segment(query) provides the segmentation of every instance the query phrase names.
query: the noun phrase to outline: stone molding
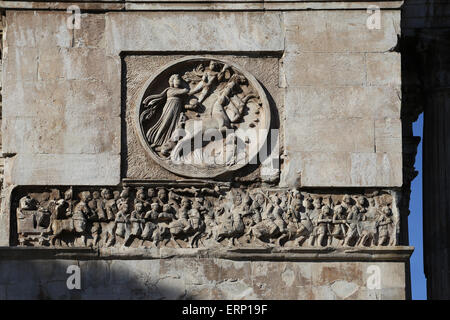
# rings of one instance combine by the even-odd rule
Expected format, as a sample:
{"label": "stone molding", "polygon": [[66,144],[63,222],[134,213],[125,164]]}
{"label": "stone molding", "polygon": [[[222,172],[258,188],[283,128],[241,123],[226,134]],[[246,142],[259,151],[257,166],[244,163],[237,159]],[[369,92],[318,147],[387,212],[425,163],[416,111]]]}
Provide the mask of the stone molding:
{"label": "stone molding", "polygon": [[200,258],[204,259],[211,258],[225,259],[239,261],[289,261],[306,262],[310,261],[317,262],[329,261],[340,262],[350,261],[377,262],[407,262],[414,251],[414,247],[408,246],[398,246],[394,247],[368,248],[268,248],[261,247],[243,248],[236,249],[228,248],[205,249],[201,248],[132,248],[128,249],[114,248],[63,248],[27,247],[0,247],[0,261],[5,260],[63,259],[104,260],[132,260],[137,259],[142,260],[184,258]]}
{"label": "stone molding", "polygon": [[129,0],[114,0],[106,1],[97,0],[86,2],[70,1],[72,2],[54,1],[0,1],[0,8],[5,9],[48,10],[65,10],[71,5],[77,5],[81,10],[98,11],[273,11],[296,10],[346,10],[357,9],[366,10],[370,5],[375,5],[382,9],[400,9],[404,1],[393,0],[375,1],[371,0],[359,1],[336,0],[330,1],[317,0],[277,1],[247,1],[243,0],[239,1],[225,0],[216,1],[204,0],[197,1],[187,0],[176,1],[172,0],[153,1],[141,0],[127,1]]}

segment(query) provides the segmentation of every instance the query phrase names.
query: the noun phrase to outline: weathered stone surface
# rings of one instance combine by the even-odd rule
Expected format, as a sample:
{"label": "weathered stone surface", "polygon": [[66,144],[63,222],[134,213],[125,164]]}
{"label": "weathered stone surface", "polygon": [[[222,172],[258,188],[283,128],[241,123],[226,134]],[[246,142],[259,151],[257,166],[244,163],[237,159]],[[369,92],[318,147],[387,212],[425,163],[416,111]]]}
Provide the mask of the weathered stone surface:
{"label": "weathered stone surface", "polygon": [[38,154],[100,154],[104,153],[115,154],[120,154],[120,131],[116,130],[120,127],[120,118],[98,115],[94,115],[86,117],[75,117],[67,116],[51,118],[47,117],[26,117],[8,118],[3,121],[2,126],[3,132],[20,132],[20,135],[6,134],[3,140],[3,153]]}
{"label": "weathered stone surface", "polygon": [[367,53],[366,57],[367,61],[367,79],[368,85],[392,85],[397,86],[401,84],[401,57],[399,53],[395,52],[391,52],[387,53]]}
{"label": "weathered stone surface", "polygon": [[304,86],[300,87],[290,87],[286,89],[285,101],[286,107],[286,113],[290,115],[286,120],[293,123],[299,117],[309,117],[315,120],[326,118],[335,119],[346,119],[350,118],[355,119],[375,119],[392,118],[396,119],[400,118],[401,100],[401,92],[400,87],[388,86]]}
{"label": "weathered stone surface", "polygon": [[102,154],[47,154],[19,155],[6,159],[5,164],[5,181],[7,184],[20,185],[46,185],[53,184],[70,185],[74,184],[81,185],[93,185],[101,183],[109,185],[117,185],[120,181],[120,154],[112,155],[104,153]]}
{"label": "weathered stone surface", "polygon": [[[0,298],[46,298],[59,299],[92,298],[167,299],[404,299],[406,295],[406,256],[395,247],[401,229],[396,194],[402,185],[401,60],[397,50],[400,20],[399,1],[375,2],[336,1],[241,3],[230,1],[187,3],[168,1],[156,3],[121,1],[78,3],[82,9],[94,9],[81,17],[81,29],[68,29],[66,3],[36,2],[0,2],[0,6],[22,8],[28,10],[7,10],[2,81],[2,151],[6,156],[2,211],[0,218],[0,245],[11,245],[17,239],[23,245],[49,245],[37,241],[43,234],[35,232],[27,239],[27,231],[41,231],[43,222],[25,218],[41,217],[42,212],[53,213],[50,235],[73,234],[73,245],[80,246],[87,234],[89,244],[100,247],[77,254],[51,244],[55,256],[71,260],[58,260],[36,251],[34,257],[46,257],[52,260],[27,260],[24,253],[15,253],[16,261],[0,253]],[[277,173],[265,180],[263,171],[271,161],[218,177],[203,176],[221,181],[180,181],[180,175],[168,171],[144,154],[138,139],[134,112],[137,99],[164,92],[168,84],[158,84],[139,95],[140,88],[168,62],[196,54],[205,59],[229,60],[239,65],[236,70],[252,73],[263,88],[258,97],[267,96],[271,110],[271,128],[279,129],[279,141],[271,145],[282,155],[280,182]],[[368,202],[375,201],[382,210],[364,222],[387,222],[389,239],[376,248],[374,239],[360,245],[343,242],[327,228],[337,223],[313,221],[314,233],[308,230],[309,239],[321,238],[306,245],[295,242],[307,233],[299,229],[312,206],[323,217],[339,211],[350,189],[352,209],[366,218],[364,210],[376,208]],[[154,180],[164,180],[173,197],[170,201],[176,213],[171,228],[156,205],[157,218],[141,217],[145,204],[147,214],[155,202],[168,205],[162,197],[138,198],[137,188],[162,187]],[[131,240],[110,226],[128,223],[112,217],[99,217],[111,200],[124,217],[134,219],[124,230],[135,237]],[[65,283],[68,264],[80,265],[82,273],[82,291],[68,291]],[[160,244],[158,238],[142,239],[137,228],[151,222],[162,229],[155,233],[163,238],[168,234],[180,241]],[[367,6],[374,4],[388,9],[381,12],[381,29],[367,29]],[[380,288],[370,288],[368,267],[376,265],[382,271]],[[218,86],[212,91],[219,96],[243,98],[247,89],[244,83],[232,94]],[[108,232],[121,239],[109,249],[104,235]],[[199,79],[192,80],[191,89],[203,81],[206,88],[205,72],[197,69]],[[228,198],[230,181],[243,194]],[[299,193],[304,204],[293,209],[290,201]],[[115,190],[108,197],[99,194],[100,186]],[[251,248],[255,239],[264,240],[266,247]],[[8,193],[16,185],[15,193],[25,189],[19,200]],[[40,209],[25,205],[33,196]],[[280,231],[265,237],[263,232],[277,227]],[[54,210],[56,202],[60,211],[75,215],[74,219]],[[227,101],[218,100],[223,108],[231,108]],[[58,191],[76,190],[73,197]],[[19,235],[16,239],[13,228],[17,221]],[[83,220],[89,228],[74,225]],[[289,214],[297,215],[300,220],[293,221]],[[344,218],[352,224],[349,212]],[[154,124],[148,118],[147,129]],[[185,99],[178,103],[185,109]],[[343,227],[346,237],[350,228]],[[319,194],[309,192],[321,188]]]}
{"label": "weathered stone surface", "polygon": [[286,135],[286,150],[291,151],[318,152],[328,153],[335,152],[370,152],[374,151],[374,128],[373,121],[368,119],[352,118],[348,119],[330,118],[325,118],[317,119],[306,117],[296,117],[287,120],[285,129]]}
{"label": "weathered stone surface", "polygon": [[301,53],[297,54],[287,54],[283,60],[283,66],[285,73],[287,87],[308,86],[313,86],[330,85],[335,86],[362,85],[366,83],[366,74],[365,55],[358,53]]}
{"label": "weathered stone surface", "polygon": [[285,166],[282,171],[280,184],[288,186],[320,187],[327,186],[353,186],[357,187],[372,186],[402,186],[402,173],[400,169],[402,166],[402,155],[400,152],[394,153],[375,153],[329,152],[294,152],[288,152],[285,162]]}
{"label": "weathered stone surface", "polygon": [[381,13],[380,29],[369,29],[367,26],[367,21],[371,13],[358,11],[316,11],[284,12],[284,23],[286,30],[286,52],[385,52],[391,49],[397,45],[397,39],[400,29],[400,12],[386,10]]}
{"label": "weathered stone surface", "polygon": [[[152,260],[96,260],[88,261],[66,260],[30,260],[26,261],[0,260],[0,291],[5,299],[71,299],[75,298],[90,299],[230,299],[237,300],[258,299],[405,299],[404,277],[404,263],[356,262],[326,263],[302,262],[272,262],[268,261],[248,262],[231,261],[220,259],[173,259],[164,261]],[[79,265],[81,275],[81,290],[67,290],[66,281],[69,276],[66,272],[69,265]],[[208,278],[200,276],[195,283],[179,272],[181,266],[187,265],[195,270],[205,270],[213,264],[215,272],[208,274]],[[367,283],[367,271],[370,266],[381,268],[381,288],[369,289]]]}
{"label": "weathered stone surface", "polygon": [[375,146],[377,152],[384,152],[393,153],[397,152],[402,149],[402,136],[401,119],[384,118],[386,119],[380,119],[375,121]]}
{"label": "weathered stone surface", "polygon": [[[212,13],[205,15],[199,12],[167,13],[163,15],[157,12],[148,12],[146,13],[107,13],[106,18],[106,42],[108,54],[117,55],[123,51],[167,51],[171,52],[182,51],[229,51],[244,52],[267,51],[282,51],[284,47],[284,36],[282,26],[282,15],[277,12],[255,13],[243,12],[239,14],[227,13]],[[216,22],[220,19],[220,24]]]}
{"label": "weathered stone surface", "polygon": [[[120,95],[120,58],[105,56],[103,38],[104,16],[89,15],[85,22],[86,32],[73,35],[73,31],[67,28],[67,14],[47,12],[8,12],[7,16],[6,51],[3,76],[3,120],[2,127],[3,153],[18,154],[17,158],[8,160],[8,183],[45,184],[40,179],[64,184],[73,182],[102,181],[108,184],[117,184],[120,178]],[[76,166],[82,166],[87,170],[79,170]]]}

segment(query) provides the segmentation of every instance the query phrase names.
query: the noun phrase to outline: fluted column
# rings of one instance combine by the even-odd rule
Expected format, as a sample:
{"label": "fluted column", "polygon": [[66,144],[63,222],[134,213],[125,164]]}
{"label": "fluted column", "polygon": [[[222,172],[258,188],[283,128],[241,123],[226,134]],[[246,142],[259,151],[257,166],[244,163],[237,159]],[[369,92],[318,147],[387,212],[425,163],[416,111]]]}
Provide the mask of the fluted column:
{"label": "fluted column", "polygon": [[434,32],[432,33],[424,33],[422,38],[427,47],[424,56],[424,86],[426,90],[426,100],[424,114],[423,151],[423,211],[424,245],[424,260],[425,274],[427,279],[428,295],[429,299],[450,299],[450,32]]}

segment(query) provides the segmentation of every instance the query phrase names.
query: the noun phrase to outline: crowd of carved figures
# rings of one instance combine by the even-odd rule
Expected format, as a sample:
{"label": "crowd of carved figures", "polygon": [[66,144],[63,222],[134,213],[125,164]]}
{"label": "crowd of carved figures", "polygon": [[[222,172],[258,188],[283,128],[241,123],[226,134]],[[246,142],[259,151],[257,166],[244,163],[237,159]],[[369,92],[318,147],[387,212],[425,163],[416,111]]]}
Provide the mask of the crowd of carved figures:
{"label": "crowd of carved figures", "polygon": [[379,191],[369,195],[357,195],[351,194],[329,195],[312,194],[296,190],[272,190],[231,188],[225,191],[219,188],[163,188],[124,187],[120,190],[102,189],[74,193],[72,188],[65,190],[53,189],[49,192],[30,193],[20,198],[17,210],[18,241],[20,245],[43,246],[78,246],[109,247],[113,246],[152,247],[168,246],[173,247],[254,246],[310,246],[314,247],[363,246],[391,246],[397,244],[396,218],[392,211],[392,196]]}

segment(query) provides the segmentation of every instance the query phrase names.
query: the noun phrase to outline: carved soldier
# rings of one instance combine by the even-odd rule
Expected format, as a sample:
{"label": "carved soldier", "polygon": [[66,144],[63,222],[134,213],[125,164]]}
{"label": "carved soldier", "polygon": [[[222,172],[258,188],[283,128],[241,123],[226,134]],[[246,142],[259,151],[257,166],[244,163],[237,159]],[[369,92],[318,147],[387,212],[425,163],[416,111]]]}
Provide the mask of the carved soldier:
{"label": "carved soldier", "polygon": [[149,201],[153,202],[152,203],[156,201],[156,193],[154,188],[148,188],[147,193],[148,202]]}
{"label": "carved soldier", "polygon": [[129,208],[130,204],[130,200],[129,202],[130,192],[130,187],[123,187],[122,191],[120,193],[119,198],[116,202],[118,207],[121,207],[122,204],[126,203]]}
{"label": "carved soldier", "polygon": [[345,211],[345,214],[349,214],[353,205],[353,201],[351,197],[347,194],[346,193],[343,197],[342,202],[341,204]]}
{"label": "carved soldier", "polygon": [[146,211],[150,209],[150,206],[151,204],[147,199],[143,188],[137,188],[136,195],[134,202],[135,204],[139,202],[142,203],[143,207],[143,210]]}
{"label": "carved soldier", "polygon": [[125,243],[127,243],[128,237],[128,230],[127,225],[129,221],[128,204],[124,202],[120,204],[118,213],[116,214],[115,223],[115,235],[125,239]]}
{"label": "carved soldier", "polygon": [[328,237],[328,243],[329,247],[331,245],[331,241],[332,239],[330,229],[330,225],[332,221],[332,216],[331,209],[328,205],[324,205],[322,208],[321,213],[319,216],[318,221],[318,239],[317,244],[318,246],[322,246],[324,242],[325,237]]}
{"label": "carved soldier", "polygon": [[101,190],[101,194],[103,201],[102,206],[104,209],[106,213],[106,220],[111,221],[115,220],[115,215],[117,214],[118,210],[117,203],[116,205],[116,200],[112,199],[111,191],[110,190],[105,188]]}
{"label": "carved soldier", "polygon": [[[74,209],[72,219],[73,219],[74,231],[81,234],[82,243],[86,244],[85,229],[86,231],[86,219],[92,215],[92,213],[87,203],[91,200],[91,195],[89,191],[83,191],[80,196],[81,200],[76,204]],[[93,228],[92,232],[93,231],[97,237],[98,235],[98,229]]]}
{"label": "carved soldier", "polygon": [[366,210],[366,212],[361,221],[362,227],[360,238],[356,246],[371,246],[376,243],[377,233],[377,222],[379,214],[377,209],[375,206],[375,202],[374,198],[368,198],[369,207]]}
{"label": "carved soldier", "polygon": [[281,233],[285,232],[286,224],[286,223],[283,219],[284,213],[283,209],[280,207],[281,201],[277,195],[273,195],[270,197],[271,203],[269,207],[269,214],[271,214],[271,219],[272,217],[273,221],[278,227]]}
{"label": "carved soldier", "polygon": [[301,206],[299,206],[298,202],[294,201],[295,205],[294,210],[298,213],[296,213],[299,218],[299,224],[297,233],[299,236],[297,243],[300,247],[304,242],[309,237],[313,230],[313,226],[312,222],[310,218],[310,214],[313,209],[312,199],[309,197],[305,197],[302,203],[303,203],[304,211],[301,210]]}
{"label": "carved soldier", "polygon": [[175,217],[172,207],[170,204],[165,204],[164,203],[161,214],[160,212],[158,216],[158,221],[161,222],[171,222]]}
{"label": "carved soldier", "polygon": [[168,203],[168,195],[166,189],[162,188],[158,190],[157,200],[159,203],[160,207],[163,207],[163,205]]}
{"label": "carved soldier", "polygon": [[92,199],[93,200],[89,201],[88,205],[92,213],[95,214],[97,219],[103,221],[106,219],[106,214],[103,205],[103,201],[100,197],[100,193],[98,191],[94,191],[92,194]]}
{"label": "carved soldier", "polygon": [[262,221],[262,216],[261,216],[264,209],[265,199],[263,194],[259,193],[257,193],[254,198],[250,208],[250,210],[252,214],[253,222],[252,226],[253,225]]}
{"label": "carved soldier", "polygon": [[344,242],[343,246],[349,246],[351,242],[358,239],[359,236],[358,225],[360,218],[359,210],[357,206],[353,206],[350,210],[350,213],[347,215],[346,220],[348,224],[348,228],[346,236]]}
{"label": "carved soldier", "polygon": [[378,246],[383,246],[389,243],[389,227],[392,223],[391,214],[392,214],[391,210],[388,206],[384,206],[382,210],[381,209],[381,214],[377,221],[378,237]]}
{"label": "carved soldier", "polygon": [[192,232],[192,227],[190,222],[188,213],[190,209],[191,204],[189,199],[183,197],[181,201],[181,207],[179,211],[178,210],[178,215],[177,220],[173,221],[169,224],[170,233],[175,237],[173,238],[179,238],[183,237],[191,232]]}
{"label": "carved soldier", "polygon": [[[130,215],[131,229],[130,234],[128,239],[131,241],[135,238],[137,238],[141,236],[142,230],[142,224],[146,222],[145,221],[143,216],[144,212],[143,209],[143,205],[140,201],[135,204],[135,210],[132,211]],[[130,243],[127,241],[125,241],[126,244]]]}
{"label": "carved soldier", "polygon": [[296,189],[294,189],[292,193],[292,199],[288,209],[293,215],[297,220],[300,219],[300,214],[302,207],[301,193]]}
{"label": "carved soldier", "polygon": [[146,240],[151,240],[153,235],[154,230],[156,230],[158,225],[154,222],[156,222],[158,218],[160,208],[159,207],[159,203],[155,202],[151,204],[151,210],[146,213],[144,217],[144,227],[142,233],[142,238],[143,242]]}
{"label": "carved soldier", "polygon": [[313,227],[312,232],[309,239],[309,246],[313,246],[315,241],[318,236],[318,230],[319,230],[318,226],[318,222],[319,216],[321,215],[322,201],[322,197],[318,197],[313,200],[313,207],[314,209],[310,211],[310,215],[309,216],[311,220]]}
{"label": "carved soldier", "polygon": [[356,200],[356,205],[358,208],[361,215],[364,215],[367,211],[367,206],[366,208],[367,202],[367,201],[365,197],[361,195],[362,196],[358,196]]}
{"label": "carved soldier", "polygon": [[332,226],[331,237],[329,238],[334,238],[338,240],[339,242],[343,242],[343,240],[345,237],[345,233],[346,217],[344,213],[344,208],[340,204],[335,206],[333,211],[334,211],[332,219]]}

